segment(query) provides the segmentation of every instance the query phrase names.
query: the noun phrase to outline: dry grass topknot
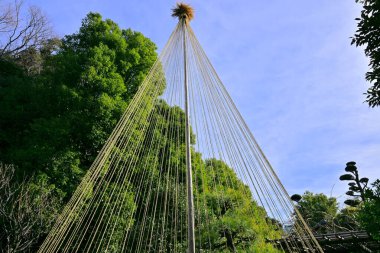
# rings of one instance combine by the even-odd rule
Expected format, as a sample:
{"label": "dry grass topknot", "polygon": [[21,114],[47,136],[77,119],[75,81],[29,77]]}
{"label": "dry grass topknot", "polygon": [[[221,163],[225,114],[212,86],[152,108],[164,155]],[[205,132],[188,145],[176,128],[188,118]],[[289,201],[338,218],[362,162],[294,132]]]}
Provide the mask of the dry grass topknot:
{"label": "dry grass topknot", "polygon": [[188,21],[192,20],[194,16],[194,11],[192,7],[190,5],[182,3],[177,3],[176,7],[172,9],[172,15],[173,17],[177,17],[180,19],[185,18],[187,22]]}

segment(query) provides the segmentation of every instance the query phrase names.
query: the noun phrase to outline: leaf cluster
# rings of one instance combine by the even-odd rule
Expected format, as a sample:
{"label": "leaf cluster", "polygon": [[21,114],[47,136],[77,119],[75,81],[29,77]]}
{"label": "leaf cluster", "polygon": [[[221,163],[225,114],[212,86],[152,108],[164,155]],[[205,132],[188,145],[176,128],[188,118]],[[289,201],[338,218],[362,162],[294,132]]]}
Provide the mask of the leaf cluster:
{"label": "leaf cluster", "polygon": [[362,226],[372,235],[374,239],[380,241],[380,181],[378,178],[373,184],[372,182],[372,187],[367,189],[365,193],[366,201],[362,205],[358,214],[358,218]]}
{"label": "leaf cluster", "polygon": [[366,97],[366,102],[372,107],[380,106],[380,1],[376,0],[356,0],[356,2],[362,4],[363,8],[360,17],[355,19],[358,21],[357,26],[357,30],[352,39],[351,44],[355,44],[357,46],[365,46],[364,51],[366,56],[369,57],[370,62],[369,64],[370,70],[366,74],[366,80],[373,85],[367,90]]}

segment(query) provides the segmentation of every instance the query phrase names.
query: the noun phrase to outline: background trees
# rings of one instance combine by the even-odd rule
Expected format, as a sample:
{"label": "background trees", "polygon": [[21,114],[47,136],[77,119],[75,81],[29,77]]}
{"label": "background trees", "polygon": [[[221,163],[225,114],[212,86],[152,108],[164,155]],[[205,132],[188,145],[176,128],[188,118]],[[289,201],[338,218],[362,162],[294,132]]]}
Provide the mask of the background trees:
{"label": "background trees", "polygon": [[57,216],[61,204],[59,199],[54,196],[52,189],[46,185],[38,185],[32,179],[19,182],[15,182],[13,177],[14,173],[14,166],[0,163],[0,252],[12,253],[19,252],[27,252],[36,251],[45,234],[49,232],[50,228]]}
{"label": "background trees", "polygon": [[302,198],[297,204],[298,209],[306,222],[311,228],[315,232],[319,233],[323,233],[330,232],[334,230],[334,219],[336,218],[338,211],[338,203],[335,197],[328,197],[322,193],[316,194],[306,191],[302,196]]}
{"label": "background trees", "polygon": [[372,182],[372,187],[368,186],[369,179],[365,177],[360,178],[359,175],[358,169],[355,162],[348,162],[346,165],[345,171],[350,173],[349,174],[345,174],[340,177],[340,180],[349,181],[349,190],[345,194],[351,197],[345,201],[345,204],[351,207],[358,223],[362,229],[364,229],[372,235],[376,240],[380,240],[380,181],[378,178],[373,184]]}
{"label": "background trees", "polygon": [[25,7],[22,0],[15,0],[14,2],[6,4],[4,2],[0,7],[0,59],[11,59],[26,70],[27,75],[41,71],[44,57],[44,52],[49,45],[53,43],[57,43],[59,40],[53,36],[52,30],[46,17],[39,8],[35,6]]}
{"label": "background trees", "polygon": [[358,3],[362,4],[363,6],[360,17],[356,19],[358,21],[357,28],[358,28],[352,39],[351,43],[357,46],[365,46],[364,53],[369,57],[370,61],[369,65],[370,69],[366,74],[366,80],[373,84],[369,89],[368,88],[366,101],[371,107],[380,106],[380,38],[380,2],[377,0],[354,0]]}
{"label": "background trees", "polygon": [[380,180],[378,179],[372,184],[372,188],[368,188],[365,193],[366,201],[362,205],[360,210],[358,216],[359,221],[363,228],[371,234],[375,239],[380,241]]}
{"label": "background trees", "polygon": [[348,181],[348,190],[345,194],[349,197],[343,202],[347,205],[342,209],[338,210],[338,203],[336,199],[332,197],[328,198],[325,194],[314,194],[306,191],[302,197],[297,194],[292,196],[292,199],[297,202],[297,206],[302,215],[311,228],[316,233],[327,233],[345,231],[366,230],[376,240],[380,240],[380,182],[379,178],[369,185],[369,179],[365,177],[360,177],[356,163],[352,161],[347,163],[345,169],[346,173],[339,177],[341,181]]}

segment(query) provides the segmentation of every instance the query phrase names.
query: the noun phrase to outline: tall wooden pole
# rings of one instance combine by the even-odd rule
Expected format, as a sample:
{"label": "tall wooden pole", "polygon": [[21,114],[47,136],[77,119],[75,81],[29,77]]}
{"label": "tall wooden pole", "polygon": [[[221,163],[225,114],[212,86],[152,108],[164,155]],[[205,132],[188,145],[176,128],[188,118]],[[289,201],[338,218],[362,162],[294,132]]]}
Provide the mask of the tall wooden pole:
{"label": "tall wooden pole", "polygon": [[189,102],[188,104],[189,97],[188,93],[187,66],[186,30],[187,23],[186,22],[186,17],[181,18],[182,26],[183,41],[184,61],[184,84],[185,106],[185,127],[186,149],[186,156],[187,178],[187,189],[188,211],[188,253],[195,253],[195,236],[194,207],[193,192],[192,177],[191,154],[190,130],[189,113]]}

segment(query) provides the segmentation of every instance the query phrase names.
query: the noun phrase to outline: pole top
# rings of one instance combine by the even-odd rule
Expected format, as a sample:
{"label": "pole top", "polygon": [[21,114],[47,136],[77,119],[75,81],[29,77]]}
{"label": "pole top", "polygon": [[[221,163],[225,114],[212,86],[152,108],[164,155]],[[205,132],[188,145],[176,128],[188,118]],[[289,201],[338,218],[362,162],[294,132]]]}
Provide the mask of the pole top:
{"label": "pole top", "polygon": [[181,3],[177,3],[175,8],[172,9],[172,16],[174,17],[178,17],[180,21],[181,20],[185,20],[186,24],[187,23],[193,19],[194,15],[194,10],[190,5],[180,2]]}

